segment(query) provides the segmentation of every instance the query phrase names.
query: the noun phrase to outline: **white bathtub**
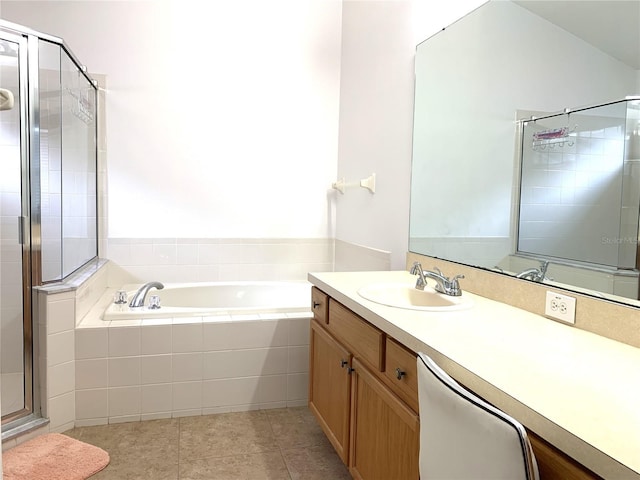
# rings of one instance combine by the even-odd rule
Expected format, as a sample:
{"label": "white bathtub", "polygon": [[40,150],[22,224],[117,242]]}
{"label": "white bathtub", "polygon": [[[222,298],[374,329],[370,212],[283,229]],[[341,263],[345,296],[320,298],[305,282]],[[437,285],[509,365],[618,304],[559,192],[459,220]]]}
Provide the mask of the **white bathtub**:
{"label": "white bathtub", "polygon": [[[103,321],[110,321],[151,318],[204,317],[223,315],[248,315],[305,312],[310,311],[310,292],[311,284],[307,282],[215,282],[209,283],[166,284],[163,290],[150,289],[144,307],[130,308],[128,304],[122,305],[111,303],[106,309],[102,317]],[[150,310],[147,306],[152,295],[159,295],[161,308]],[[125,285],[121,289],[127,292],[128,302],[141,285]]]}

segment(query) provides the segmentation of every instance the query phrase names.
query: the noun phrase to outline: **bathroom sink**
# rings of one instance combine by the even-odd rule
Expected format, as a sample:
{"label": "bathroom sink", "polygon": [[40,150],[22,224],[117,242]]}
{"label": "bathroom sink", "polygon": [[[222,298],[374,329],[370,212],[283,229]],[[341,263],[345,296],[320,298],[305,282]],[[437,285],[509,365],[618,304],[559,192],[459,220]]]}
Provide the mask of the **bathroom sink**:
{"label": "bathroom sink", "polygon": [[432,311],[452,311],[466,309],[472,306],[471,300],[464,294],[458,297],[450,296],[436,292],[433,288],[427,287],[423,290],[417,290],[413,284],[397,283],[375,283],[363,287],[358,290],[358,294],[365,299],[384,305],[399,308],[415,310]]}

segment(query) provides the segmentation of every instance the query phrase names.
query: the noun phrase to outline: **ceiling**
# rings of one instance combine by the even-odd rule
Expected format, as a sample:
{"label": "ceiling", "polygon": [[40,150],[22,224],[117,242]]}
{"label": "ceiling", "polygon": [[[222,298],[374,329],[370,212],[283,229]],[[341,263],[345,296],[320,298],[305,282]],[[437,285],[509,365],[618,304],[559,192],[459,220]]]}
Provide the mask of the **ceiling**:
{"label": "ceiling", "polygon": [[582,1],[570,0],[519,0],[515,3],[555,24],[637,70],[640,70],[640,0],[586,0]]}

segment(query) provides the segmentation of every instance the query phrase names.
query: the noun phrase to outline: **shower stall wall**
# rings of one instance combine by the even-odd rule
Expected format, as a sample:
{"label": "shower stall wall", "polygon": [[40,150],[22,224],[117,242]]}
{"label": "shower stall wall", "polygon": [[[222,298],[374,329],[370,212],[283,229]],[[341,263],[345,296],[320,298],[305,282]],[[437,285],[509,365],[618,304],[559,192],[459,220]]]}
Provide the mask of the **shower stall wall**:
{"label": "shower stall wall", "polygon": [[38,336],[32,316],[32,289],[43,284],[60,281],[97,256],[97,164],[96,85],[62,40],[0,19],[0,374],[0,400],[4,438],[7,430],[16,424],[39,415],[37,376],[33,372],[38,359],[34,341]]}

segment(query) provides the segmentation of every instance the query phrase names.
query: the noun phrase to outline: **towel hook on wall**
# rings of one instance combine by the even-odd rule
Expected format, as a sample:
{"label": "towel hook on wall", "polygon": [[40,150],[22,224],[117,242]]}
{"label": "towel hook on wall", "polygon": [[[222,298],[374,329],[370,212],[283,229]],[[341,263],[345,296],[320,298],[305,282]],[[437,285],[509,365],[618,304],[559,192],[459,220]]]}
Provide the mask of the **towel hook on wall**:
{"label": "towel hook on wall", "polygon": [[359,186],[368,189],[373,195],[375,192],[375,178],[376,176],[374,172],[368,177],[357,182],[346,182],[344,177],[338,180],[331,185],[333,189],[338,190],[341,194],[345,193],[346,188]]}

